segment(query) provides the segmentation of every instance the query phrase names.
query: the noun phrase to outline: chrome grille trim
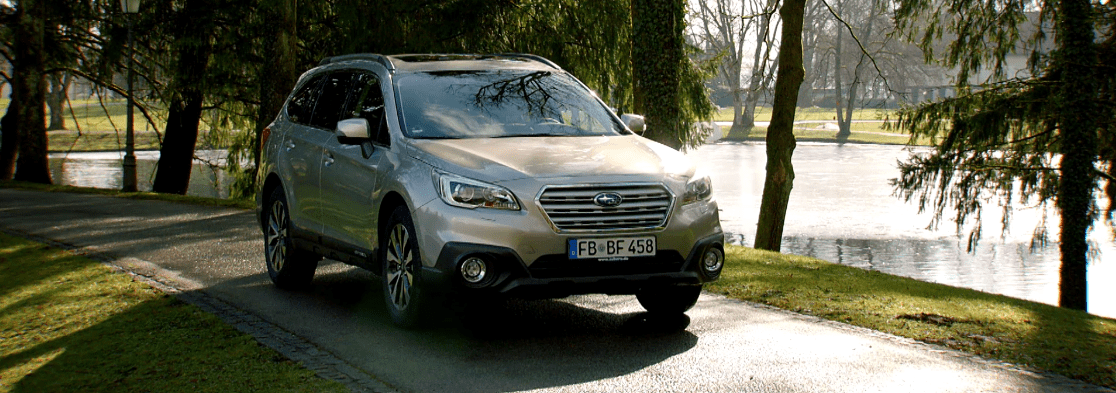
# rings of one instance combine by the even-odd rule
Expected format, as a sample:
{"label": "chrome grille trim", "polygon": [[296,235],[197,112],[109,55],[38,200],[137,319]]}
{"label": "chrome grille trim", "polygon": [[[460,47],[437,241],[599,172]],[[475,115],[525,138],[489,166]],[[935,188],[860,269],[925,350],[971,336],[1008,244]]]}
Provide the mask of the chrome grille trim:
{"label": "chrome grille trim", "polygon": [[[578,232],[607,232],[664,228],[674,204],[675,197],[665,185],[658,183],[621,183],[612,184],[561,185],[544,187],[536,198],[536,203],[544,213],[555,230],[561,233]],[[616,207],[603,207],[594,203],[594,197],[602,193],[616,193],[622,197],[622,203]]]}

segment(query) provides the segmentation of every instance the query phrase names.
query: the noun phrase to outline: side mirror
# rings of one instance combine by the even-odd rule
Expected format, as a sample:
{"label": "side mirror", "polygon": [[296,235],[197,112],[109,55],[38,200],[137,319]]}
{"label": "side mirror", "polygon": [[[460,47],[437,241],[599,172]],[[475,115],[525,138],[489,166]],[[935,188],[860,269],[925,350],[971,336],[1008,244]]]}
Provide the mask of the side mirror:
{"label": "side mirror", "polygon": [[339,121],[335,133],[340,143],[345,144],[360,144],[369,139],[370,139],[369,126],[368,120],[363,118],[352,118]]}
{"label": "side mirror", "polygon": [[637,134],[642,135],[646,128],[645,124],[645,120],[644,116],[640,115],[630,114],[625,114],[620,117],[622,121],[629,129]]}

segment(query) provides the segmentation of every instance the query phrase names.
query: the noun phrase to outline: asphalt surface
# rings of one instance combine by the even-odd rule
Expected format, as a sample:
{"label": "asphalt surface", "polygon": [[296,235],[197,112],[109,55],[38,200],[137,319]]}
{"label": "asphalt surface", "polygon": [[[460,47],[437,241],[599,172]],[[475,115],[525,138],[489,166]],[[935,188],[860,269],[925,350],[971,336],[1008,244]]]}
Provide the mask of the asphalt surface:
{"label": "asphalt surface", "polygon": [[511,300],[498,303],[466,304],[458,302],[446,306],[431,328],[411,332],[393,327],[385,313],[378,276],[331,261],[321,263],[312,288],[297,292],[280,291],[270,284],[264,267],[262,237],[251,211],[87,195],[0,189],[0,228],[10,232],[40,236],[113,258],[115,263],[141,275],[153,277],[183,292],[216,298],[239,309],[235,312],[268,322],[261,325],[306,340],[292,351],[328,354],[338,366],[364,373],[379,386],[368,390],[415,392],[893,392],[1031,392],[1111,391],[1066,378],[1036,372],[873,331],[706,294],[686,317],[667,320],[649,319],[632,296],[582,296],[558,300]]}

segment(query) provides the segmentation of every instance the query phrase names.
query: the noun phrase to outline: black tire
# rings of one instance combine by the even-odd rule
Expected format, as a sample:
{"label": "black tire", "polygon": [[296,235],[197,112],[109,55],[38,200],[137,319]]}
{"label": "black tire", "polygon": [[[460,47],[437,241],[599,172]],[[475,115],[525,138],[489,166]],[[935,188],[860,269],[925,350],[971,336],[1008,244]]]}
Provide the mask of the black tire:
{"label": "black tire", "polygon": [[285,289],[297,289],[307,287],[312,280],[320,257],[308,252],[295,249],[293,242],[289,209],[283,189],[277,186],[267,199],[264,211],[265,260],[269,276],[277,287]]}
{"label": "black tire", "polygon": [[380,247],[379,254],[383,269],[381,276],[386,308],[393,322],[400,327],[409,328],[417,327],[425,318],[424,314],[427,301],[426,290],[421,284],[422,260],[417,243],[415,228],[406,206],[399,206],[392,211],[380,236]]}
{"label": "black tire", "polygon": [[670,286],[657,286],[644,288],[636,295],[639,302],[648,312],[655,314],[681,314],[692,308],[696,303],[701,293],[702,285],[672,285]]}

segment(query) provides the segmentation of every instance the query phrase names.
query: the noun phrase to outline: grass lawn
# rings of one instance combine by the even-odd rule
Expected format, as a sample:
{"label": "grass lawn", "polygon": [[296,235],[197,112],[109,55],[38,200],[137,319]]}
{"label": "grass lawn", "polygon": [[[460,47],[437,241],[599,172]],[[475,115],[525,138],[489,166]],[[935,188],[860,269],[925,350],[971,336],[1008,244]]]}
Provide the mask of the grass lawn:
{"label": "grass lawn", "polygon": [[[836,110],[832,108],[824,108],[812,107],[806,108],[800,107],[796,109],[795,121],[808,120],[825,120],[836,121]],[[894,110],[874,109],[868,108],[853,111],[853,120],[882,120],[894,114]],[[713,117],[713,121],[733,121],[734,110],[731,106],[716,112]],[[757,106],[755,116],[755,121],[770,121],[772,111],[771,107]]]}
{"label": "grass lawn", "polygon": [[760,303],[940,345],[985,357],[1028,366],[1111,388],[1116,388],[1116,320],[1033,302],[879,273],[808,258],[738,247],[728,247],[725,269],[720,280],[706,286],[706,290],[738,299]]}
{"label": "grass lawn", "polygon": [[[86,151],[124,151],[126,128],[126,104],[124,100],[106,100],[103,106],[98,100],[72,100],[69,107],[65,107],[65,118],[66,130],[48,131],[48,147],[51,152]],[[135,141],[135,149],[140,150],[158,150],[160,146],[159,136],[138,110],[134,113]],[[199,146],[204,142],[204,135],[209,126],[204,122],[200,125]],[[155,121],[159,131],[165,130],[165,119],[156,117]],[[6,112],[8,100],[3,98],[0,102],[0,115]],[[165,116],[165,113],[153,113],[153,116]]]}
{"label": "grass lawn", "polygon": [[[910,139],[908,135],[894,133],[881,129],[883,123],[854,123],[848,142],[853,143],[887,144],[892,145],[907,145]],[[826,142],[836,142],[837,130],[822,127],[820,123],[796,124],[793,132],[797,141]],[[730,141],[762,141],[766,138],[767,127],[755,127],[746,134],[733,134],[729,131],[729,127],[722,127],[725,134],[723,140]],[[915,144],[928,145],[927,141],[920,140]]]}
{"label": "grass lawn", "polygon": [[[902,145],[908,144],[910,137],[895,130],[886,130],[884,121],[894,114],[894,111],[878,109],[862,109],[853,112],[853,120],[860,121],[852,123],[851,128],[852,133],[847,142],[860,143]],[[835,110],[831,108],[797,108],[794,135],[798,141],[827,142],[836,142],[836,133]],[[767,131],[767,127],[756,127],[746,134],[731,134],[728,126],[723,128],[725,141],[763,141]],[[755,120],[762,122],[770,121],[771,108],[758,106]],[[731,122],[733,118],[733,108],[728,108],[720,111],[714,115],[714,120]],[[915,145],[930,145],[929,141],[919,139]]]}
{"label": "grass lawn", "polygon": [[0,233],[0,311],[0,392],[194,392],[198,391],[243,392],[266,391],[337,392],[348,391],[341,384],[322,379],[222,322],[216,317],[158,291],[102,264],[72,253]]}

